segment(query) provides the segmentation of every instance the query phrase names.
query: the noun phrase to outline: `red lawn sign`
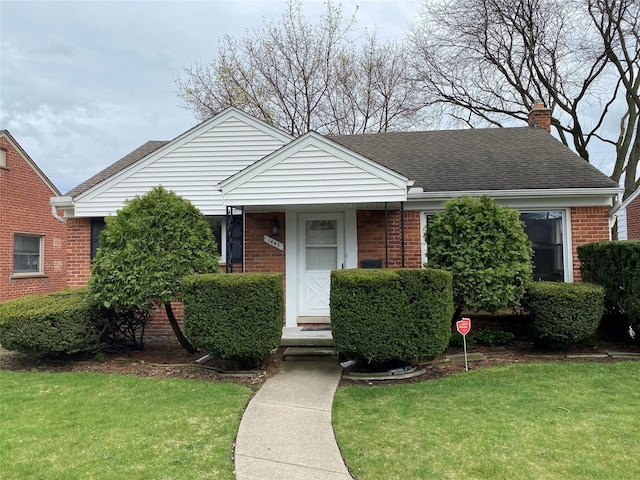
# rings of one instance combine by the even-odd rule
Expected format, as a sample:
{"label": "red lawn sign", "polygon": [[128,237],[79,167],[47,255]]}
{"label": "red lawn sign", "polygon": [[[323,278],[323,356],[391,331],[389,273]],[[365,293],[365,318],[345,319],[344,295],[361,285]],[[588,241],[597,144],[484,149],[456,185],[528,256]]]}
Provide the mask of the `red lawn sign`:
{"label": "red lawn sign", "polygon": [[466,335],[470,332],[471,326],[471,322],[470,318],[463,318],[456,322],[456,326],[457,330],[463,337],[464,352],[465,360],[465,371],[468,371],[467,353],[466,344]]}
{"label": "red lawn sign", "polygon": [[462,319],[456,322],[456,326],[457,330],[461,335],[465,336],[470,332],[471,326],[471,322],[470,318],[462,318]]}

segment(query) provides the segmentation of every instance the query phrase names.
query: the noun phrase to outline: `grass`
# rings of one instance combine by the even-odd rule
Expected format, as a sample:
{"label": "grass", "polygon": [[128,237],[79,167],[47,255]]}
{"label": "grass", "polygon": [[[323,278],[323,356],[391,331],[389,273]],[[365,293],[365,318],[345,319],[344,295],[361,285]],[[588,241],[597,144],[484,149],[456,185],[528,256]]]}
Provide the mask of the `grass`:
{"label": "grass", "polygon": [[409,385],[385,387],[347,387],[339,389],[334,400],[333,419],[338,442],[352,474],[360,480],[389,479],[578,479],[619,480],[640,478],[638,451],[640,444],[640,364],[636,362],[604,363],[568,363],[564,362],[505,366],[455,375],[445,379]]}
{"label": "grass", "polygon": [[21,373],[0,371],[0,476],[3,480],[18,479],[189,479],[234,479],[231,450],[242,412],[251,394],[250,389],[238,385],[178,380],[161,380],[89,373]]}

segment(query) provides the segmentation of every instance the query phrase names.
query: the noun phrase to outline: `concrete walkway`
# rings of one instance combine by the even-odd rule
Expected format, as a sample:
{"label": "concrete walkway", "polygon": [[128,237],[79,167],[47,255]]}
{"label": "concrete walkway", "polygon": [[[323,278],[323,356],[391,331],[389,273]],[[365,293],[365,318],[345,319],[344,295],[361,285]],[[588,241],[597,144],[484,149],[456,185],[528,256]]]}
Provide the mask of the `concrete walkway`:
{"label": "concrete walkway", "polygon": [[235,450],[235,471],[237,480],[351,480],[350,476],[344,464],[334,436],[331,421],[331,413],[333,397],[340,379],[341,369],[336,360],[320,360],[296,360],[283,362],[280,372],[266,382],[250,402],[240,423]]}

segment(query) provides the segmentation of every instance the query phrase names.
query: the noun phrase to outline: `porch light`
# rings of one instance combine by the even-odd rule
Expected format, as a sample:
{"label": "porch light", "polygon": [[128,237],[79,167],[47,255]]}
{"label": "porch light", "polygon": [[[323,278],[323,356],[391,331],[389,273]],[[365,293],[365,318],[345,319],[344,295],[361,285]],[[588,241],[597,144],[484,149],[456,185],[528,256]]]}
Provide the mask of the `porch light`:
{"label": "porch light", "polygon": [[278,236],[279,234],[279,230],[280,226],[278,218],[275,215],[271,224],[271,232],[272,236]]}

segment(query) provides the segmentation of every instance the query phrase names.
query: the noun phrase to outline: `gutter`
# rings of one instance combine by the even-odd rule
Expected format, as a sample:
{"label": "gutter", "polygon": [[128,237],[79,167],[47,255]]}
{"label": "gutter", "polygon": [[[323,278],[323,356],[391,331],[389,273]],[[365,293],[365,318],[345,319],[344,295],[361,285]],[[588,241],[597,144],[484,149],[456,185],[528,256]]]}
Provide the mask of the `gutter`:
{"label": "gutter", "polygon": [[64,210],[70,209],[74,207],[73,197],[68,196],[64,196],[60,197],[50,197],[51,212],[53,217],[57,220],[65,224],[67,223],[67,219],[64,217],[59,215],[58,212],[59,209]]}

